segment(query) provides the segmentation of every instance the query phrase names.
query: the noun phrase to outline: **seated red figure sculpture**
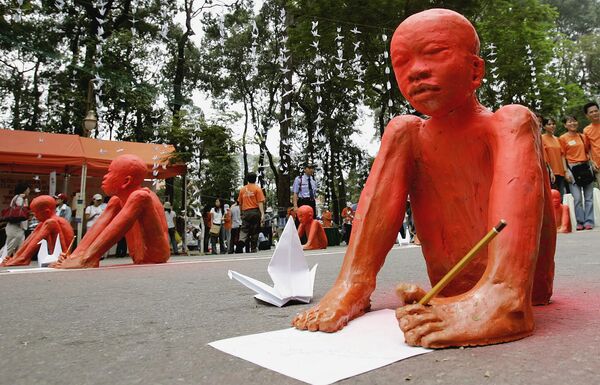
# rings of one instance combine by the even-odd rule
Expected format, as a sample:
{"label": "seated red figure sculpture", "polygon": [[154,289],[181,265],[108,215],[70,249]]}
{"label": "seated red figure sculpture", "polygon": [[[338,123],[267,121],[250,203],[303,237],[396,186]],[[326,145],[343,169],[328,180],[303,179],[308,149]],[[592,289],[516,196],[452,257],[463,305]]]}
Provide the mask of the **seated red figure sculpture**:
{"label": "seated red figure sculpture", "polygon": [[38,244],[43,238],[47,241],[49,252],[52,253],[56,241],[56,237],[60,235],[61,250],[66,251],[74,236],[73,230],[70,224],[63,218],[56,215],[56,199],[48,195],[43,195],[37,197],[31,201],[30,208],[39,222],[37,226],[25,241],[19,250],[11,257],[6,258],[0,266],[24,266],[29,265],[34,255],[38,253],[40,245]]}
{"label": "seated red figure sculpture", "polygon": [[312,207],[304,204],[303,206],[299,207],[297,211],[298,219],[300,223],[298,230],[298,234],[301,239],[306,234],[307,241],[303,246],[304,251],[305,250],[325,249],[328,244],[327,238],[323,227],[321,223],[314,219],[314,215]]}
{"label": "seated red figure sculpture", "polygon": [[141,186],[147,172],[146,164],[138,157],[130,154],[120,156],[112,161],[102,183],[102,188],[107,195],[112,196],[105,210],[94,225],[85,235],[75,250],[72,255],[64,255],[51,267],[68,269],[77,268],[98,267],[101,256],[115,244],[125,235],[129,252],[135,264],[156,263],[164,263],[170,258],[170,251],[168,237],[168,230],[163,207],[158,197],[149,189]]}
{"label": "seated red figure sculpture", "polygon": [[370,297],[376,286],[376,276],[395,240],[404,217],[407,195],[410,195],[414,221],[419,234],[431,284],[435,284],[502,218],[509,224],[429,305],[412,304],[425,296],[425,291],[413,284],[400,284],[397,293],[405,305],[397,309],[396,316],[408,344],[437,348],[455,346],[482,345],[516,340],[532,334],[534,329],[532,304],[548,304],[552,291],[556,234],[548,177],[543,164],[538,124],[535,117],[527,108],[517,105],[505,106],[494,112],[482,106],[475,94],[483,79],[485,63],[479,56],[479,39],[472,24],[459,13],[443,9],[432,9],[411,16],[402,22],[396,30],[391,41],[391,59],[400,91],[413,107],[430,118],[406,115],[393,118],[385,129],[380,149],[360,198],[349,244],[340,273],[332,288],[315,307],[296,316],[292,323],[296,328],[335,332],[370,308]]}
{"label": "seated red figure sculpture", "polygon": [[557,228],[557,233],[568,233],[572,232],[569,207],[561,203],[561,196],[559,191],[552,189],[551,192],[554,210],[555,220]]}

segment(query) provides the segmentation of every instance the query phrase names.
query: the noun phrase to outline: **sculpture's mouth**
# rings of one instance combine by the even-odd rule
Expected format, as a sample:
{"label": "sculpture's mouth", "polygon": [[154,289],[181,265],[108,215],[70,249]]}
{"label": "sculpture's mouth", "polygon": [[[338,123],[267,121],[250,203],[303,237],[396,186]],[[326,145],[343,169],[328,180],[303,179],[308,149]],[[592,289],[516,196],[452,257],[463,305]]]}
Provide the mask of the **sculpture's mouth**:
{"label": "sculpture's mouth", "polygon": [[410,91],[409,96],[414,97],[423,94],[442,91],[441,90],[440,86],[423,83],[417,86]]}

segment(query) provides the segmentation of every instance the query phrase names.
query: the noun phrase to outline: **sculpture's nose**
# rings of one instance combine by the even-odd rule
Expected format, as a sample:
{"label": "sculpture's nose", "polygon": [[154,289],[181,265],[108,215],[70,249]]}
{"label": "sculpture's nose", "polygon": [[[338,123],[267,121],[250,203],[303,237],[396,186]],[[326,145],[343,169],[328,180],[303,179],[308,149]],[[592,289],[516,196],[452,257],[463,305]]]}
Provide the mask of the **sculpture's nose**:
{"label": "sculpture's nose", "polygon": [[425,79],[429,78],[431,75],[431,69],[430,65],[422,61],[415,61],[409,70],[408,75],[410,82],[414,82]]}

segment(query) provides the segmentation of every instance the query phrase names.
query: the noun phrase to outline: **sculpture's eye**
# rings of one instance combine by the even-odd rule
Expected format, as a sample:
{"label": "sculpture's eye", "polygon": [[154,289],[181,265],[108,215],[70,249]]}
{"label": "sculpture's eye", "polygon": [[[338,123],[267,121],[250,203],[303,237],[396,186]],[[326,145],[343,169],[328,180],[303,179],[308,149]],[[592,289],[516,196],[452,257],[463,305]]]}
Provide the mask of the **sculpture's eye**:
{"label": "sculpture's eye", "polygon": [[450,50],[446,47],[442,46],[434,46],[432,47],[428,47],[424,52],[425,56],[426,55],[432,56],[445,53],[449,51]]}

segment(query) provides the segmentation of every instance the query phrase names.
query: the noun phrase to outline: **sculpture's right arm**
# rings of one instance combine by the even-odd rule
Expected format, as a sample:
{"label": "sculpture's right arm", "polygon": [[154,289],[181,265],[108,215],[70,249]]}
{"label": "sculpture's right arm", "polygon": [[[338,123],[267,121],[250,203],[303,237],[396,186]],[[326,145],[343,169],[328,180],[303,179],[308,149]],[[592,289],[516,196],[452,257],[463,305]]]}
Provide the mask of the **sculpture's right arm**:
{"label": "sculpture's right arm", "polygon": [[88,248],[102,233],[111,222],[115,216],[119,213],[122,207],[120,199],[116,197],[112,197],[109,202],[106,208],[100,216],[96,221],[94,225],[88,230],[83,238],[79,243],[76,250],[84,250]]}
{"label": "sculpture's right arm", "polygon": [[422,119],[412,116],[399,116],[389,122],[384,133],[381,146],[359,200],[358,209],[354,217],[353,227],[349,244],[338,280],[355,283],[362,282],[374,286],[376,275],[383,264],[386,256],[393,245],[403,220],[409,188],[414,175],[415,157],[415,148],[418,138],[418,131],[422,123]]}

